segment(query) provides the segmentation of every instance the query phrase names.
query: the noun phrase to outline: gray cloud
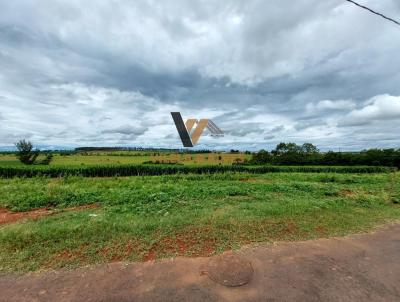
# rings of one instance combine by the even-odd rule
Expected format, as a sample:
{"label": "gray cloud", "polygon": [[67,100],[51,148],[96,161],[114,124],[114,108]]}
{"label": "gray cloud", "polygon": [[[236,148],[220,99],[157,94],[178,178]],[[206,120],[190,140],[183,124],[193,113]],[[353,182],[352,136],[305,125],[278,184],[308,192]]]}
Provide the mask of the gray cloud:
{"label": "gray cloud", "polygon": [[[0,117],[3,125],[0,130],[0,146],[10,145],[19,138],[26,137],[38,144],[99,145],[146,145],[170,147],[180,147],[179,138],[169,115],[170,111],[180,110],[185,117],[211,118],[227,133],[223,139],[202,136],[200,147],[216,148],[238,146],[244,149],[267,147],[280,141],[313,142],[325,148],[359,149],[369,147],[399,147],[400,139],[392,133],[399,133],[397,105],[400,94],[400,32],[396,26],[340,0],[260,1],[184,1],[174,0],[158,2],[143,1],[93,1],[75,2],[58,0],[35,3],[23,0],[0,2]],[[400,15],[400,7],[396,0],[364,0],[365,4],[395,17]]]}
{"label": "gray cloud", "polygon": [[121,126],[113,129],[109,129],[101,131],[102,134],[119,134],[130,135],[134,135],[138,136],[144,134],[148,128],[141,126],[123,125]]}

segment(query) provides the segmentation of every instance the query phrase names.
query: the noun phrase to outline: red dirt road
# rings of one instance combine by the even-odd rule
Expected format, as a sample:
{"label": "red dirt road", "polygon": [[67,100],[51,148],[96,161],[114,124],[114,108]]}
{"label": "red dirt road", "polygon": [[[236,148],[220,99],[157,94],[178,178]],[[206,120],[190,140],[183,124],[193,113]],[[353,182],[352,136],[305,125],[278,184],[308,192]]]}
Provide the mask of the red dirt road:
{"label": "red dirt road", "polygon": [[247,247],[238,252],[243,257],[250,261],[254,270],[254,275],[249,283],[241,287],[230,288],[215,283],[205,275],[200,273],[209,260],[208,258],[179,258],[153,262],[127,264],[117,263],[70,271],[61,271],[20,276],[0,276],[0,302],[25,301],[91,301],[114,302],[141,301],[300,301],[400,301],[400,224],[395,224],[370,234],[357,235],[341,238],[324,239],[311,241]]}

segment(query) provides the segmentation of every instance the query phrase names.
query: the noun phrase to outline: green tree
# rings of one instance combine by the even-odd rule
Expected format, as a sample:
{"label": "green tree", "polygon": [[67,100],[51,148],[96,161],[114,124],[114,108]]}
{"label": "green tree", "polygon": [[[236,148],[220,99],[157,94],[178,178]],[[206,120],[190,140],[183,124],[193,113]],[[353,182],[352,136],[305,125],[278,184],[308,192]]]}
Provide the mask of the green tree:
{"label": "green tree", "polygon": [[287,143],[281,142],[276,146],[275,150],[272,151],[272,153],[276,155],[289,154],[296,154],[301,153],[301,147],[294,143]]}
{"label": "green tree", "polygon": [[16,155],[19,160],[23,163],[27,165],[31,165],[34,164],[39,154],[39,150],[33,150],[33,146],[31,142],[25,140],[21,140],[15,144],[18,151]]}
{"label": "green tree", "polygon": [[272,158],[270,153],[267,151],[263,149],[258,152],[253,154],[252,156],[251,163],[256,164],[264,164],[271,163]]}
{"label": "green tree", "polygon": [[319,153],[319,149],[314,145],[310,143],[304,143],[301,147],[301,151],[306,154],[315,154]]}

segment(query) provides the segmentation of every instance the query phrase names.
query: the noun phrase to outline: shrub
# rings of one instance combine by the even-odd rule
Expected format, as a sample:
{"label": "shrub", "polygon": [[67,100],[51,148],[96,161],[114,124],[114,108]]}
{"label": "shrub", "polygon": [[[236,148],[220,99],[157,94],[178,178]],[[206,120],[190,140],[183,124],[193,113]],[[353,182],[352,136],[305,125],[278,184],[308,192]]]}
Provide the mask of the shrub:
{"label": "shrub", "polygon": [[53,154],[49,153],[45,155],[45,159],[43,159],[43,160],[39,162],[39,164],[44,165],[49,165],[53,158]]}
{"label": "shrub", "polygon": [[15,144],[17,148],[18,151],[16,155],[19,160],[24,164],[28,165],[32,165],[36,160],[39,154],[39,150],[33,150],[33,146],[31,142],[25,140],[21,140]]}

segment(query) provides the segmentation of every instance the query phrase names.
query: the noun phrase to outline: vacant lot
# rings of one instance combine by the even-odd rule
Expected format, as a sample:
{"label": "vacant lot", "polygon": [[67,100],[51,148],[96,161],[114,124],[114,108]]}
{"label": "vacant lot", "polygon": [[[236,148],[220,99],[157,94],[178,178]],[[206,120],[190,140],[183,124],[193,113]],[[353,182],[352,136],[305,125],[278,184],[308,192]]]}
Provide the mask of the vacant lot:
{"label": "vacant lot", "polygon": [[[400,177],[398,173],[364,174],[308,173],[240,174],[228,173],[208,175],[178,175],[135,177],[93,178],[72,177],[56,178],[24,178],[0,179],[0,208],[16,211],[25,211],[47,207],[53,209],[53,213],[36,219],[28,218],[0,226],[0,270],[4,272],[59,268],[64,267],[68,268],[97,263],[130,260],[147,260],[176,255],[205,256],[253,242],[268,242],[282,240],[299,240],[345,234],[368,230],[380,224],[400,219]],[[83,209],[77,206],[92,205],[97,206]]]}
{"label": "vacant lot", "polygon": [[[250,159],[251,155],[242,153],[235,153],[231,154],[227,153],[202,153],[198,154],[178,153],[136,152],[91,152],[87,153],[74,153],[70,155],[66,155],[54,154],[53,160],[50,165],[53,166],[82,166],[105,165],[134,164],[139,164],[151,161],[161,163],[178,163],[190,165],[211,165],[215,164],[230,165],[233,163],[241,162],[245,159]],[[0,167],[7,167],[16,166],[23,167],[24,165],[19,162],[14,154],[0,154]],[[39,160],[45,157],[44,155],[40,155]]]}

